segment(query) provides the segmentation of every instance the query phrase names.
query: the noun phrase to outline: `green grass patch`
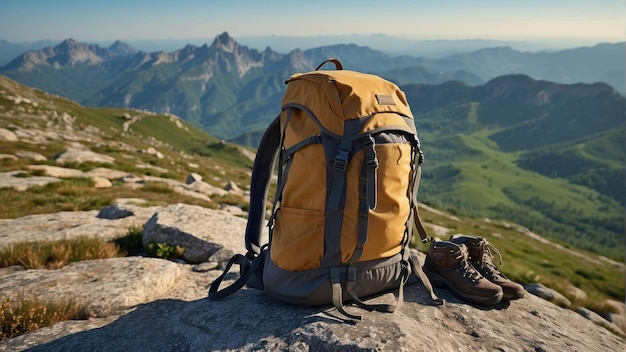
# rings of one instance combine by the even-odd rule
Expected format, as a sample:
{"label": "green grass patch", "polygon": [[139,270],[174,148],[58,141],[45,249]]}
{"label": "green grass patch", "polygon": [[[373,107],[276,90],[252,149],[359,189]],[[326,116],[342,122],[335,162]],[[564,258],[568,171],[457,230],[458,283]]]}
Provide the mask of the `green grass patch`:
{"label": "green grass patch", "polygon": [[239,207],[245,211],[248,211],[249,207],[249,203],[246,198],[240,195],[229,193],[222,196],[217,196],[212,200],[219,204],[226,204],[235,206]]}
{"label": "green grass patch", "polygon": [[194,148],[192,151],[196,154],[206,157],[214,158],[225,162],[232,166],[245,167],[251,167],[254,162],[247,157],[240,151],[241,147],[228,143],[213,143],[200,148]]}
{"label": "green grass patch", "polygon": [[167,243],[153,243],[155,242],[147,244],[146,249],[147,253],[154,257],[165,259],[171,259],[180,258],[184,252],[185,248],[181,246],[175,245],[171,245]]}
{"label": "green grass patch", "polygon": [[114,243],[118,246],[119,250],[122,255],[134,255],[139,253],[143,251],[143,246],[142,239],[143,229],[139,228],[130,228],[124,236],[117,238],[112,241]]}
{"label": "green grass patch", "polygon": [[143,191],[148,192],[163,194],[171,194],[176,192],[167,184],[162,182],[160,182],[149,181],[144,183]]}

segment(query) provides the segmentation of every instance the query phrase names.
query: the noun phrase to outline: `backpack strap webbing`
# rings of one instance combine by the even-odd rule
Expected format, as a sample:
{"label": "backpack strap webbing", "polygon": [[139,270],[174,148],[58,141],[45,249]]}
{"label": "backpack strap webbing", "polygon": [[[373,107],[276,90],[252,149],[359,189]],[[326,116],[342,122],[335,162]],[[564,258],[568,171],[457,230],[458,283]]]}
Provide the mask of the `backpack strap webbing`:
{"label": "backpack strap webbing", "polygon": [[411,250],[410,262],[413,272],[417,273],[423,284],[427,290],[428,290],[432,300],[434,301],[436,305],[445,305],[445,299],[438,297],[434,292],[432,285],[430,281],[422,269],[419,259],[415,253]]}
{"label": "backpack strap webbing", "polygon": [[[263,135],[254,161],[251,181],[249,213],[245,235],[246,248],[248,252],[245,256],[238,253],[229,260],[224,271],[211,285],[209,291],[209,299],[216,300],[221,299],[234,293],[247,284],[252,285],[248,282],[261,272],[265,258],[262,252],[264,247],[260,245],[261,230],[265,216],[266,201],[270,182],[281,140],[280,119],[280,114],[272,122]],[[240,265],[240,276],[233,284],[219,291],[219,286],[234,264]],[[257,278],[252,286],[262,288],[261,278]]]}
{"label": "backpack strap webbing", "polygon": [[[245,256],[240,254],[236,254],[228,262],[224,271],[210,286],[208,297],[212,300],[218,300],[228,296],[234,293],[243,287],[253,275],[262,268],[264,257],[262,256],[251,257],[249,254]],[[219,291],[219,286],[234,264],[240,265],[240,276],[233,284]]]}
{"label": "backpack strap webbing", "polygon": [[[346,292],[353,301],[355,305],[368,311],[393,312],[400,307],[403,301],[403,287],[409,276],[408,262],[403,258],[403,263],[398,298],[395,304],[369,304],[362,301],[357,294],[357,271],[358,263],[363,253],[364,245],[367,241],[368,235],[368,227],[369,209],[376,209],[376,182],[376,171],[379,165],[374,147],[375,142],[371,135],[367,135],[362,140],[365,156],[362,162],[359,184],[359,211],[357,235],[357,244],[348,265],[345,284]],[[342,269],[338,267],[331,267],[331,280],[333,292],[333,304],[338,311],[350,318],[358,320],[361,319],[361,315],[354,315],[345,311],[342,300],[342,290],[339,272]],[[408,243],[403,242],[403,249]]]}
{"label": "backpack strap webbing", "polygon": [[[417,155],[418,159],[412,162],[413,168],[413,172],[412,201],[411,199],[412,212],[409,217],[408,231],[409,241],[411,241],[413,224],[414,224],[423,242],[428,241],[428,235],[419,217],[418,208],[418,201],[417,196],[421,175],[421,165],[423,162],[424,158],[418,142],[417,146]],[[416,273],[429,293],[436,305],[444,305],[446,301],[436,295],[430,281],[423,271],[419,259],[415,253],[411,252],[409,259],[413,272]]]}
{"label": "backpack strap webbing", "polygon": [[417,231],[420,236],[422,243],[426,243],[428,240],[428,235],[423,225],[420,216],[419,218],[418,206],[417,193],[421,176],[421,167],[418,165],[415,170],[416,174],[414,182],[413,191],[413,201],[412,208],[414,224]]}

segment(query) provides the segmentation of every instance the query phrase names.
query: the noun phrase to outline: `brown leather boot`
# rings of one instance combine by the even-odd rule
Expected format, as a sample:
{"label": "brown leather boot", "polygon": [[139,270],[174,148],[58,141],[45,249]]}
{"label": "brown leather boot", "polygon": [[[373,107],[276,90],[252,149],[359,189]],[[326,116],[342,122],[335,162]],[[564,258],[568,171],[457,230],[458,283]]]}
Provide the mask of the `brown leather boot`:
{"label": "brown leather boot", "polygon": [[525,294],[525,290],[523,286],[509,279],[499,271],[493,262],[493,257],[492,250],[498,254],[500,265],[502,265],[502,258],[500,252],[483,237],[475,237],[459,234],[452,236],[450,241],[459,245],[464,244],[468,249],[470,264],[475,268],[487,279],[493,283],[501,286],[504,294],[503,299],[508,300],[513,300],[523,298]]}
{"label": "brown leather boot", "polygon": [[469,302],[487,305],[492,305],[500,302],[503,296],[502,288],[486,279],[468,262],[468,252],[466,247],[449,241],[444,241],[434,238],[431,242],[429,250],[427,254],[423,268],[424,272],[435,286],[440,287],[447,286],[455,294],[461,298]]}

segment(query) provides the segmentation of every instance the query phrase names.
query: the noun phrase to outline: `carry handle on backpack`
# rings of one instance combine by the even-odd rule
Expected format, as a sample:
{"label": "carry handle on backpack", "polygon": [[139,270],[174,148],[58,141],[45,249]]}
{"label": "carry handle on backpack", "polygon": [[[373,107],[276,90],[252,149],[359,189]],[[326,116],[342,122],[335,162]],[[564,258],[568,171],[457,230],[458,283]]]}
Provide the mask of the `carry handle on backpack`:
{"label": "carry handle on backpack", "polygon": [[320,70],[326,63],[333,63],[335,66],[336,70],[343,70],[343,67],[341,63],[338,59],[334,58],[330,58],[328,59],[323,61],[315,70],[316,71]]}

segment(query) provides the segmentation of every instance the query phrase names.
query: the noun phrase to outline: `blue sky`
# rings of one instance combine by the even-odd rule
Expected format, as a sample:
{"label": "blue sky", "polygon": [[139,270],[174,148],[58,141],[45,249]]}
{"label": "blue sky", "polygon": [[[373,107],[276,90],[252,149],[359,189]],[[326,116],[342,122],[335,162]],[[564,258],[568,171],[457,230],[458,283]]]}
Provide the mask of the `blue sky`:
{"label": "blue sky", "polygon": [[621,0],[353,0],[288,1],[284,0],[182,0],[176,1],[144,0],[0,0],[0,39],[12,41],[56,40],[70,38],[87,41],[146,39],[195,38],[210,38],[227,30],[233,37],[263,35],[293,36],[320,35],[375,34],[403,35],[427,39],[532,39],[583,38],[617,42],[624,40],[626,27],[626,2]]}

